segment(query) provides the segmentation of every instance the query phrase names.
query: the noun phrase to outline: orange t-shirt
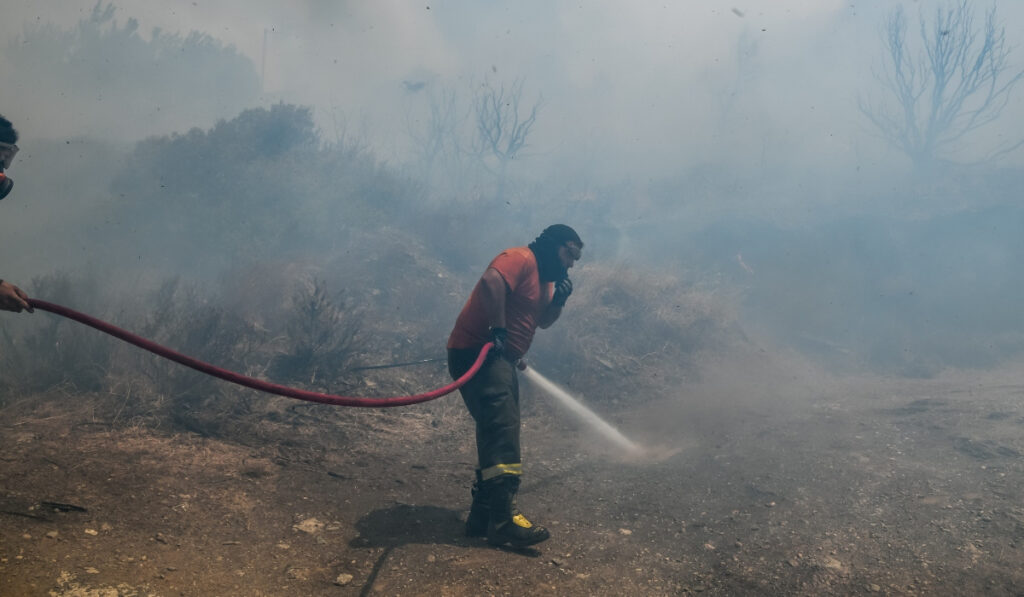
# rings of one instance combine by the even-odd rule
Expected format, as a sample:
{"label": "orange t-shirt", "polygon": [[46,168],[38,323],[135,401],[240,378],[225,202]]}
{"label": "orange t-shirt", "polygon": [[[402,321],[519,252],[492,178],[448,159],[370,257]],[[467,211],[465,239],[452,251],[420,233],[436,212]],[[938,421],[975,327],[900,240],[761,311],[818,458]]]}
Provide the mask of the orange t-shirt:
{"label": "orange t-shirt", "polygon": [[[508,334],[508,352],[514,359],[523,356],[530,347],[541,315],[550,303],[553,291],[553,283],[540,283],[536,258],[528,246],[506,249],[489,264],[489,268],[496,270],[505,281],[507,288],[505,308],[505,317]],[[478,348],[491,340],[487,318],[480,289],[482,283],[478,282],[458,317],[446,347],[458,349]]]}

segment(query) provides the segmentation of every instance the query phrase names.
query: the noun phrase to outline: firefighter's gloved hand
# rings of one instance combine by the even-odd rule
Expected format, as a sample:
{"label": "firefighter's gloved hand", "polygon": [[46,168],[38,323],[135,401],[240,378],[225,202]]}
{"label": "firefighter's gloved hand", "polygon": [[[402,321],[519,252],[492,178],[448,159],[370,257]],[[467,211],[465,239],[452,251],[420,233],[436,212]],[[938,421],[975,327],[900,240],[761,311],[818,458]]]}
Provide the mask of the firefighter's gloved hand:
{"label": "firefighter's gloved hand", "polygon": [[508,334],[507,329],[502,327],[491,327],[491,340],[494,346],[492,348],[489,353],[489,358],[506,357],[506,352],[507,338]]}
{"label": "firefighter's gloved hand", "polygon": [[552,299],[552,304],[558,307],[563,307],[574,289],[571,281],[568,277],[555,283],[555,287]]}

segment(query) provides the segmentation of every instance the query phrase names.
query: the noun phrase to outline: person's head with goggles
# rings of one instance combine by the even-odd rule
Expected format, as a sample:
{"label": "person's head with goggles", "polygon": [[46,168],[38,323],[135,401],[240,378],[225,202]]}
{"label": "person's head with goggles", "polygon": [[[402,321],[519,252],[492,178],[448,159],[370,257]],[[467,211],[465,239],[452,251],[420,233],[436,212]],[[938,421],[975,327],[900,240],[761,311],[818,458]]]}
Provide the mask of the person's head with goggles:
{"label": "person's head with goggles", "polygon": [[13,187],[13,182],[4,172],[10,168],[12,162],[19,149],[16,143],[18,139],[17,131],[13,127],[10,121],[0,115],[0,200],[8,195]]}

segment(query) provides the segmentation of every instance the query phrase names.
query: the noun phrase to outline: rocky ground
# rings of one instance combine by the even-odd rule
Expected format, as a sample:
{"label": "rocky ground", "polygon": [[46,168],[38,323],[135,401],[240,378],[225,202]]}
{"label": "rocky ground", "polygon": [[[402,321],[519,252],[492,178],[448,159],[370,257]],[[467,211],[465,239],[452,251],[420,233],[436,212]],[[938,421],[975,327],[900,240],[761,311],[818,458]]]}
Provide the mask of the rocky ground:
{"label": "rocky ground", "polygon": [[386,411],[340,411],[303,405],[288,423],[241,441],[112,424],[109,416],[92,409],[90,396],[13,397],[0,415],[0,594],[73,596],[482,595],[850,595],[1014,595],[1024,590],[1024,457],[1024,368],[948,373],[926,380],[827,377],[805,369],[781,370],[721,367],[700,382],[653,397],[623,397],[609,419],[647,450],[639,459],[624,456],[534,392],[526,391],[524,512],[552,530],[552,540],[529,550],[494,549],[461,534],[474,458],[470,424],[454,396],[429,405]]}

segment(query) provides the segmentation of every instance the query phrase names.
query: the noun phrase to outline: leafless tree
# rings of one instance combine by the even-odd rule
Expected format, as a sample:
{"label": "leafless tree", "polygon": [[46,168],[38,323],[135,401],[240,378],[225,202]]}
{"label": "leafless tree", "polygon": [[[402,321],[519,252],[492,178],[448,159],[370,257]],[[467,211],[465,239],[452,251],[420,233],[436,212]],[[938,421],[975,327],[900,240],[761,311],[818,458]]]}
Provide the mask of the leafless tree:
{"label": "leafless tree", "polygon": [[[476,120],[476,134],[473,146],[474,153],[481,158],[483,164],[498,177],[498,199],[503,196],[508,164],[517,157],[527,145],[527,141],[542,104],[540,98],[529,108],[528,115],[520,111],[523,89],[523,80],[517,79],[507,88],[503,84],[496,87],[485,80],[479,88],[474,101],[474,113]],[[496,168],[492,168],[487,162],[496,162]]]}
{"label": "leafless tree", "polygon": [[[995,6],[986,12],[984,22],[979,28],[975,24],[973,4],[968,0],[962,0],[954,4],[936,7],[933,20],[927,19],[922,11],[919,17],[920,46],[908,39],[908,20],[902,8],[895,9],[884,23],[883,36],[886,55],[882,69],[873,73],[883,87],[884,99],[872,101],[860,98],[859,109],[883,138],[906,154],[918,169],[927,169],[941,159],[951,157],[965,137],[999,118],[1015,87],[1024,77],[1024,70],[1016,70],[1008,64],[1012,47],[1006,44],[1004,27],[998,26]],[[1024,144],[1024,140],[1003,142],[991,149],[984,159],[989,160],[1013,151]]]}
{"label": "leafless tree", "polygon": [[422,118],[409,117],[406,126],[418,162],[428,176],[433,170],[440,162],[450,167],[457,163],[464,151],[461,140],[463,124],[466,118],[466,110],[460,110],[456,89],[448,87],[441,87],[437,89],[430,89],[428,96],[429,105],[426,115]]}

